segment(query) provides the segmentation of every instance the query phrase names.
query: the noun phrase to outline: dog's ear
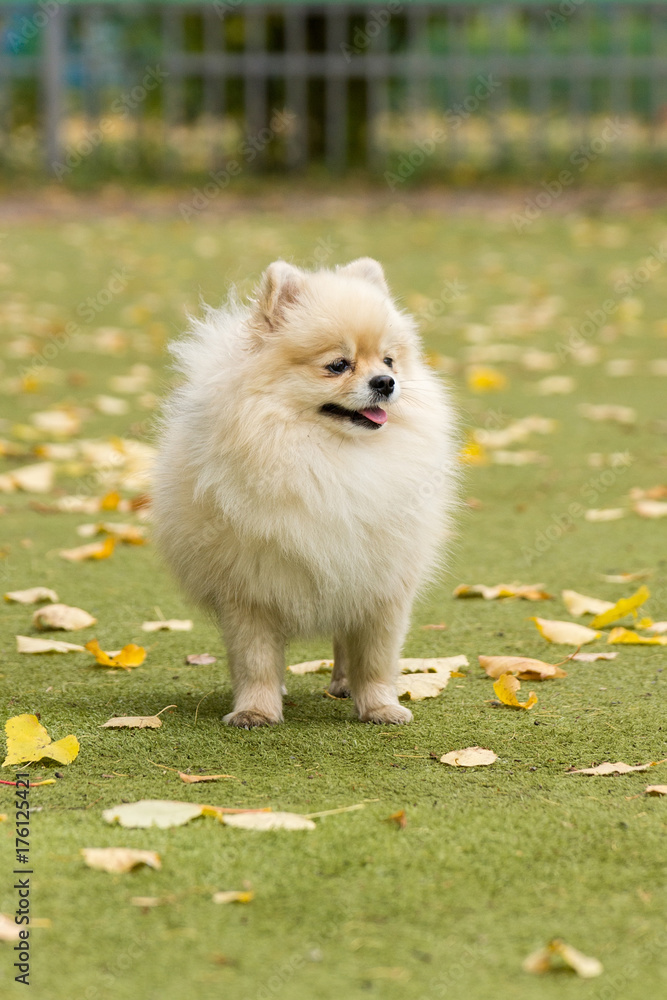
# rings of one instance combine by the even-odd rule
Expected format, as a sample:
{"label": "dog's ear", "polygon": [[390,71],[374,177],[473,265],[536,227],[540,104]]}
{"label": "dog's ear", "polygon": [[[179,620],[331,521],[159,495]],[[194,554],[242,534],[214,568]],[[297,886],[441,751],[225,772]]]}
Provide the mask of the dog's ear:
{"label": "dog's ear", "polygon": [[386,281],[383,269],[380,263],[374,259],[369,257],[363,257],[355,260],[344,266],[338,268],[337,271],[342,274],[363,279],[379,287],[385,294],[389,295],[389,288]]}
{"label": "dog's ear", "polygon": [[282,260],[278,260],[269,265],[262,277],[256,299],[256,307],[260,317],[270,331],[280,325],[285,309],[297,301],[303,287],[304,275],[298,269]]}

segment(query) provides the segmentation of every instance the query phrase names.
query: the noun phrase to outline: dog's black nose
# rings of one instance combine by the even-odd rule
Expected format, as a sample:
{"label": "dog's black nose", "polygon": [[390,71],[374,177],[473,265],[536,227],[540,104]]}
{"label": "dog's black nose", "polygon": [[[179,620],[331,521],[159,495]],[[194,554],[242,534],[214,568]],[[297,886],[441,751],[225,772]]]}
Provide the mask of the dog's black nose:
{"label": "dog's black nose", "polygon": [[376,376],[370,379],[369,386],[378,393],[388,397],[393,392],[395,384],[394,378],[388,375],[382,375],[380,376]]}

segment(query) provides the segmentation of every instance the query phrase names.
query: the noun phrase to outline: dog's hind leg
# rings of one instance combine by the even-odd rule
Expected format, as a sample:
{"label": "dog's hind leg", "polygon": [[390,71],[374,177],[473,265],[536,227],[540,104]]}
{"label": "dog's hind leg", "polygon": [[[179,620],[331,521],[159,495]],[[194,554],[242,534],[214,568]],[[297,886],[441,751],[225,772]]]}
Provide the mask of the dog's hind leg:
{"label": "dog's hind leg", "polygon": [[345,640],[340,638],[334,638],[334,665],[330,684],[328,689],[329,693],[338,698],[346,698],[350,697],[350,691],[348,677],[348,658]]}

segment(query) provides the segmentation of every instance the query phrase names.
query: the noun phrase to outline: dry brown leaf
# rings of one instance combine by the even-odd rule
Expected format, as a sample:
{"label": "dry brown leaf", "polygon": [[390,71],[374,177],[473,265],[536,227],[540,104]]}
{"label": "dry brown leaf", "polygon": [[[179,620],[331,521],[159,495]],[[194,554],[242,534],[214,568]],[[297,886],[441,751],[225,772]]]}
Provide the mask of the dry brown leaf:
{"label": "dry brown leaf", "polygon": [[109,847],[105,848],[81,848],[81,853],[87,865],[92,868],[113,873],[126,873],[138,866],[145,865],[158,870],[162,867],[160,857],[155,851],[116,847]]}
{"label": "dry brown leaf", "polygon": [[37,586],[29,589],[18,591],[8,592],[4,594],[4,599],[9,602],[14,602],[22,604],[31,604],[46,601],[57,603],[59,600],[57,593],[49,588]]}
{"label": "dry brown leaf", "polygon": [[641,765],[631,766],[621,762],[612,763],[608,762],[604,762],[594,767],[583,769],[573,769],[566,772],[572,774],[597,775],[605,775],[620,774],[632,772],[643,772],[655,766],[656,762],[651,762]]}
{"label": "dry brown leaf", "polygon": [[492,751],[478,746],[475,746],[449,752],[440,757],[440,762],[457,767],[464,767],[485,766],[493,763],[498,759],[496,754]]}
{"label": "dry brown leaf", "polygon": [[532,601],[551,599],[551,595],[544,590],[543,584],[524,585],[516,583],[510,584],[500,584],[493,586],[487,586],[482,584],[472,585],[462,584],[456,587],[452,596],[461,598],[480,597],[486,600],[492,600],[502,598],[519,598]]}
{"label": "dry brown leaf", "polygon": [[210,665],[217,662],[217,658],[207,653],[201,654],[191,654],[187,656],[185,662],[190,665]]}
{"label": "dry brown leaf", "polygon": [[217,904],[224,904],[236,902],[243,903],[249,903],[254,897],[254,892],[249,890],[241,891],[230,890],[213,893],[212,901]]}
{"label": "dry brown leaf", "polygon": [[529,692],[529,696],[526,702],[519,702],[517,698],[517,693],[521,686],[519,680],[511,674],[505,672],[494,682],[493,689],[496,695],[501,702],[509,707],[527,710],[529,710],[536,704],[538,699],[534,692]]}
{"label": "dry brown leaf", "polygon": [[60,550],[59,555],[63,558],[69,561],[78,562],[91,559],[96,560],[106,559],[112,555],[114,551],[116,541],[112,536],[107,536],[103,541],[91,543],[70,549]]}
{"label": "dry brown leaf", "polygon": [[162,721],[159,717],[162,713],[168,709],[178,707],[175,705],[169,705],[164,708],[153,716],[141,717],[113,717],[99,727],[102,728],[160,728],[162,725]]}
{"label": "dry brown leaf", "polygon": [[407,826],[407,817],[405,812],[406,811],[402,809],[389,816],[387,819],[388,822],[392,822],[396,824],[400,829],[405,829]]}
{"label": "dry brown leaf", "polygon": [[570,622],[555,620],[547,620],[536,617],[532,617],[538,630],[543,637],[552,643],[579,646],[592,642],[599,637],[601,633],[585,626]]}
{"label": "dry brown leaf", "polygon": [[559,959],[568,966],[578,975],[582,978],[593,978],[603,973],[603,966],[596,958],[587,956],[577,950],[560,939],[553,939],[546,946],[530,954],[524,961],[522,966],[524,971],[535,974],[545,973],[553,968],[557,968],[560,963],[554,963],[554,959]]}
{"label": "dry brown leaf", "polygon": [[533,658],[505,656],[485,656],[481,655],[478,657],[480,665],[490,677],[497,679],[504,673],[516,674],[521,680],[543,680],[567,677],[567,673],[560,666],[547,663]]}
{"label": "dry brown leaf", "polygon": [[36,654],[56,652],[60,653],[77,652],[85,652],[85,647],[78,645],[62,641],[17,635],[16,637],[17,645],[17,653]]}
{"label": "dry brown leaf", "polygon": [[73,631],[89,627],[97,622],[98,620],[82,609],[57,603],[53,603],[39,609],[33,614],[32,622],[34,626],[40,629],[61,630]]}
{"label": "dry brown leaf", "polygon": [[611,602],[584,595],[572,590],[563,590],[561,593],[562,598],[569,613],[577,617],[589,614],[597,615],[609,610],[615,605]]}
{"label": "dry brown leaf", "polygon": [[143,622],[141,627],[144,632],[154,632],[162,630],[175,631],[189,631],[193,629],[193,624],[192,620],[180,620],[173,619],[169,620],[149,621]]}
{"label": "dry brown leaf", "polygon": [[667,785],[650,785],[645,788],[644,793],[653,796],[660,796],[667,795]]}

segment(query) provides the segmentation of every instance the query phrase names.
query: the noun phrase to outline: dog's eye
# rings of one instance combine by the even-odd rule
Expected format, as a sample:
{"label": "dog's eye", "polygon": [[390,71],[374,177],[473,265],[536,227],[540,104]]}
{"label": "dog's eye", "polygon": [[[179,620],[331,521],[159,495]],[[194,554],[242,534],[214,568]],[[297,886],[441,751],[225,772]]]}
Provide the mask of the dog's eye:
{"label": "dog's eye", "polygon": [[325,366],[327,370],[335,374],[342,374],[351,367],[350,363],[344,358],[340,358]]}
{"label": "dog's eye", "polygon": [[384,357],[383,361],[388,367],[392,368],[393,364],[393,359],[390,357]]}

